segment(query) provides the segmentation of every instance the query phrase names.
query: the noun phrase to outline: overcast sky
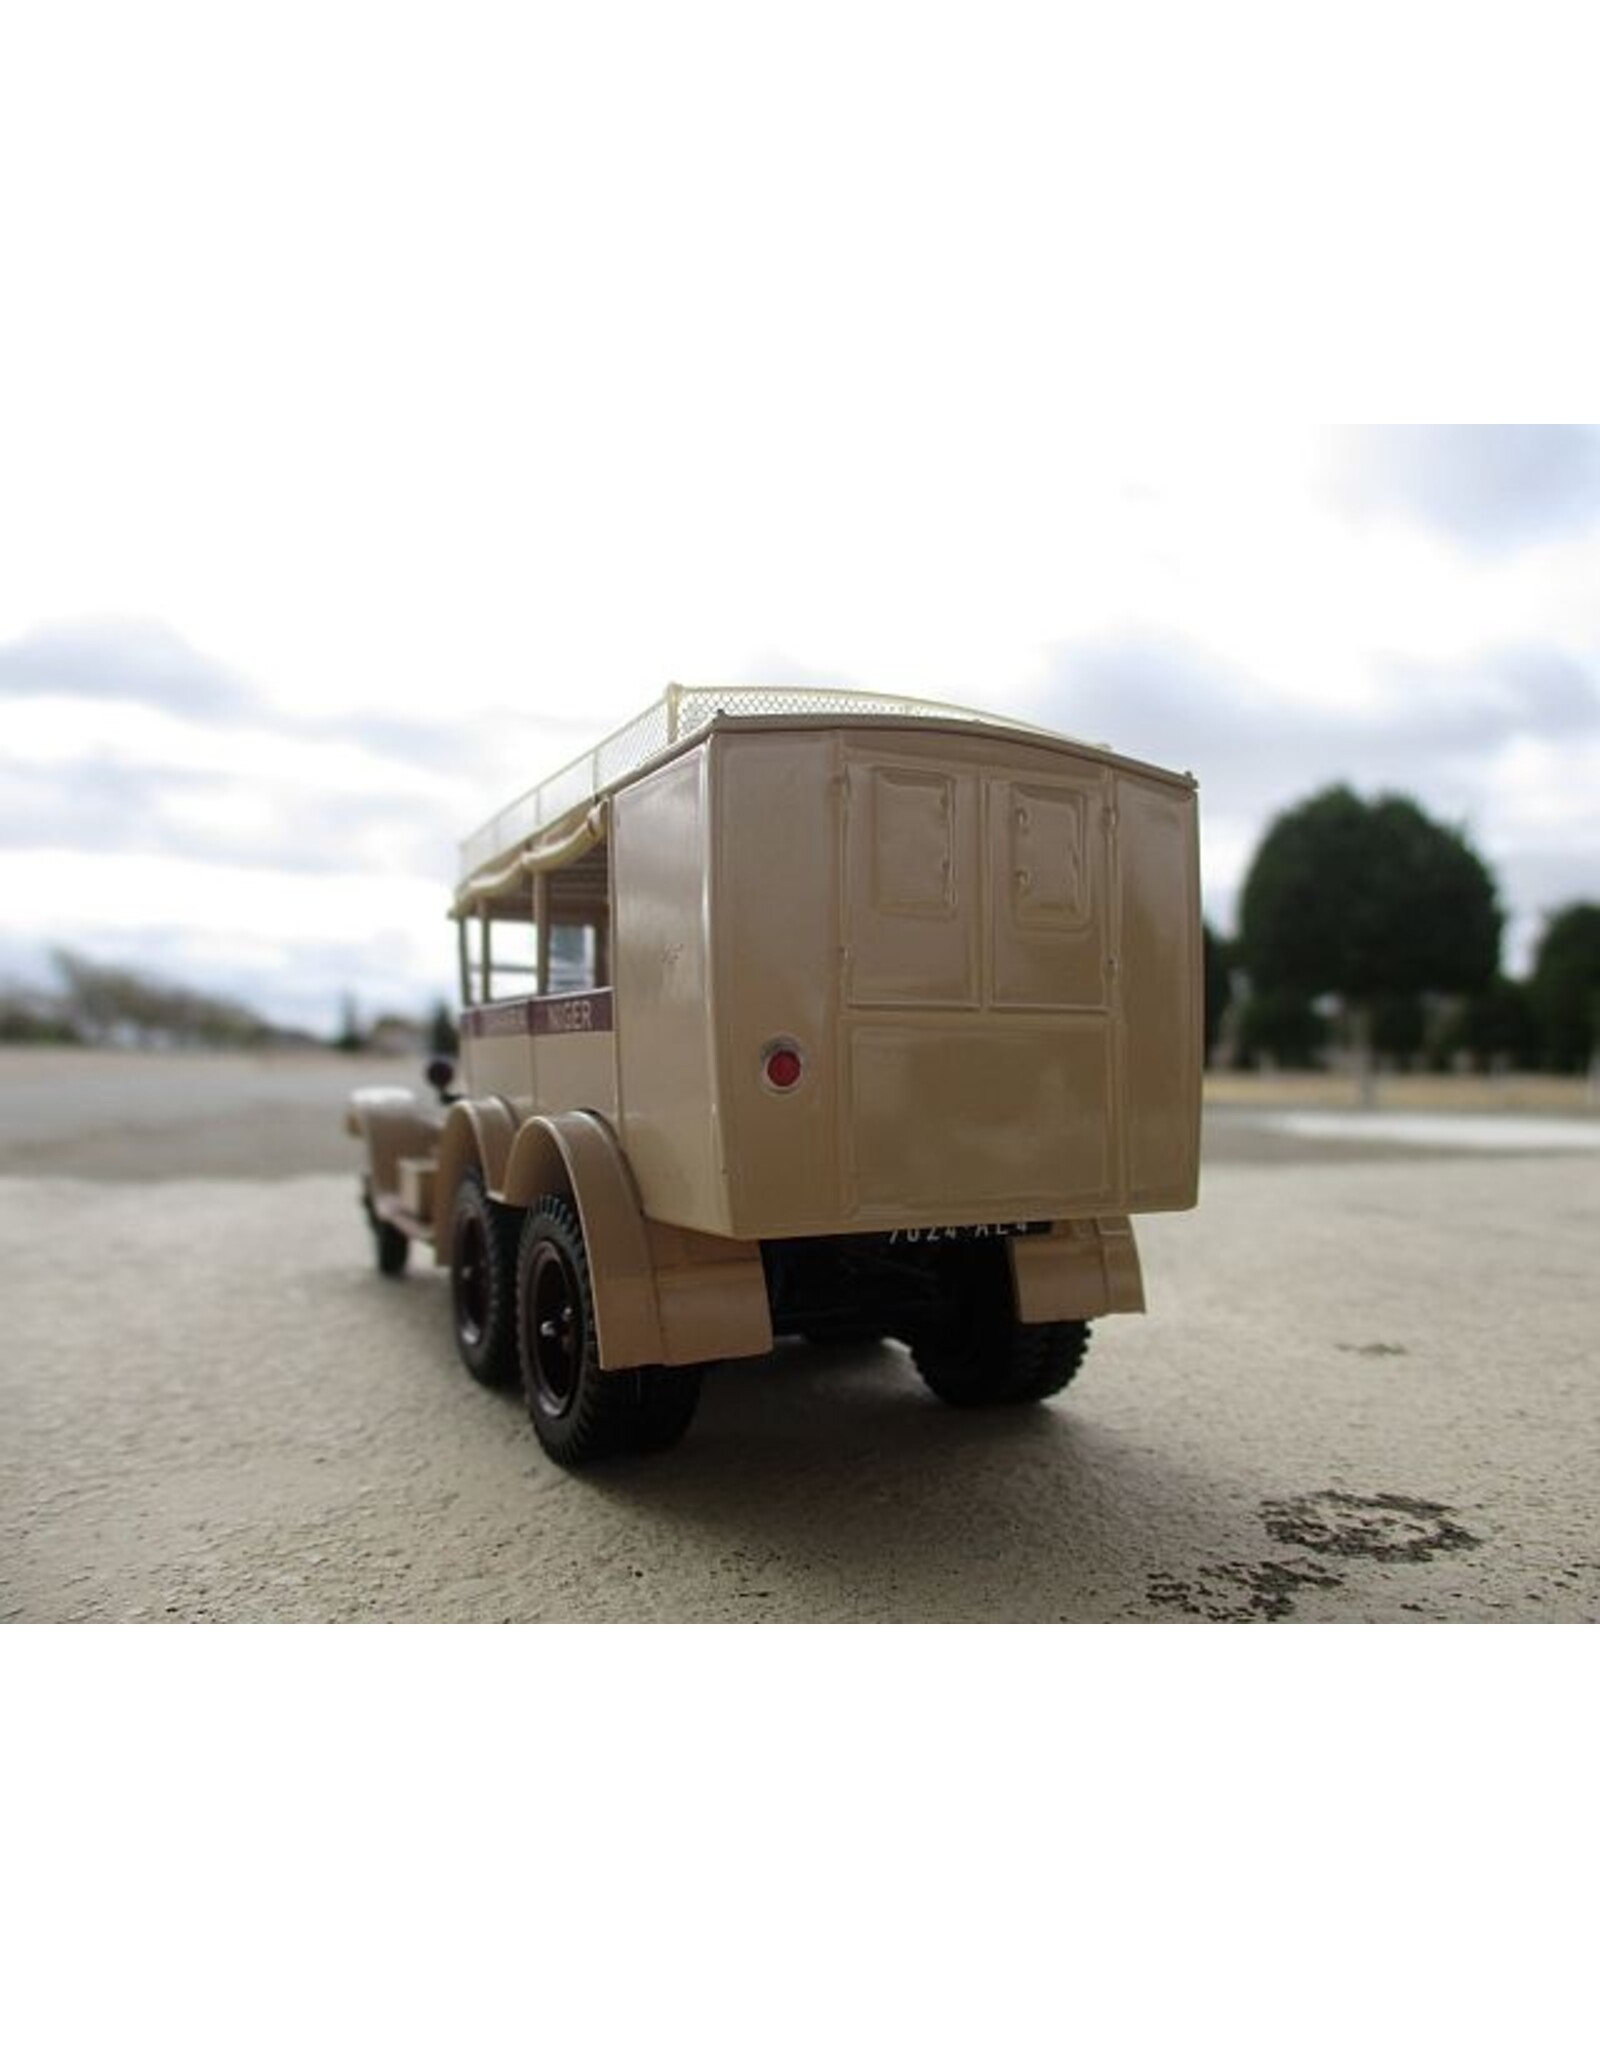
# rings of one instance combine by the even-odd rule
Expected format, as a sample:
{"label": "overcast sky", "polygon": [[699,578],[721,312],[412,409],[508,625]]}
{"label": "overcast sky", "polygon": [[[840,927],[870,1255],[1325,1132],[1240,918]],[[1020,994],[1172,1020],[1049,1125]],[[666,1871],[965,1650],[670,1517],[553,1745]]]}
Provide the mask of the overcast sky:
{"label": "overcast sky", "polygon": [[[1568,427],[1327,430],[1251,423],[1252,367],[1214,392],[1216,307],[1251,313],[1267,343],[1314,273],[1304,230],[1333,223],[1334,191],[1301,179],[1280,239],[1252,154],[1209,139],[1186,177],[1142,168],[1101,87],[1137,81],[1146,117],[1190,134],[1184,58],[1215,52],[1219,24],[1151,70],[1135,43],[1063,49],[1032,9],[985,9],[982,38],[937,11],[821,7],[781,35],[760,8],[520,9],[247,11],[156,6],[7,14],[0,64],[0,972],[29,972],[56,942],[243,994],[283,1020],[331,1023],[345,988],[372,1005],[413,1004],[448,986],[454,841],[675,679],[843,682],[997,706],[1199,775],[1208,911],[1226,929],[1253,844],[1273,810],[1335,779],[1406,791],[1469,832],[1502,879],[1518,968],[1547,909],[1600,890],[1600,437]],[[1560,79],[1523,155],[1563,173],[1583,109]],[[1505,280],[1554,256],[1543,214],[1506,232]],[[1254,206],[1249,246],[1200,246],[1210,207]],[[1408,186],[1381,193],[1401,232],[1388,288],[1405,289]],[[1345,344],[1363,362],[1402,344],[1359,318]],[[1259,255],[1277,250],[1264,311]]]}

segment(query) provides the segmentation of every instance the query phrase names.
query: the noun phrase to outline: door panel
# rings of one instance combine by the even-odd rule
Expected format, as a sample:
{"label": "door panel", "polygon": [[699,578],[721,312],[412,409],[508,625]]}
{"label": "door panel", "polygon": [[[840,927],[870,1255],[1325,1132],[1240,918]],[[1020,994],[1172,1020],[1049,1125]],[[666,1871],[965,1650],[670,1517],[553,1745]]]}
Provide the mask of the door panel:
{"label": "door panel", "polygon": [[847,761],[846,999],[854,1006],[976,1007],[981,998],[979,787],[974,770],[857,758]]}
{"label": "door panel", "polygon": [[991,898],[991,1001],[1002,1008],[1103,1009],[1108,1004],[1107,951],[1107,848],[1105,775],[1089,773],[1082,778],[990,778],[987,791]]}

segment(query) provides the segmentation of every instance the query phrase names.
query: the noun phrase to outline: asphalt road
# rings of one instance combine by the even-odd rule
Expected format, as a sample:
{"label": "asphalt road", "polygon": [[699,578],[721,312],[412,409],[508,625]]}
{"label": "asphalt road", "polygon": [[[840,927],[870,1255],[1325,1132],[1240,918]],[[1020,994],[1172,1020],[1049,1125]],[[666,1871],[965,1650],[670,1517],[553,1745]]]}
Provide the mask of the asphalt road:
{"label": "asphalt road", "polygon": [[1483,1152],[1293,1137],[1237,1108],[1212,1121],[1201,1209],[1139,1224],[1151,1314],[1101,1323],[1081,1379],[1059,1400],[1027,1413],[959,1414],[935,1403],[895,1345],[820,1354],[794,1344],[766,1364],[717,1370],[687,1442],[667,1456],[571,1476],[545,1462],[515,1398],[478,1389],[453,1361],[442,1276],[425,1268],[397,1285],[373,1273],[336,1112],[352,1073],[345,1062],[134,1062],[0,1055],[0,1226],[7,1249],[0,1359],[0,1615],[7,1619],[1593,1620],[1600,1612],[1599,1162],[1592,1150]]}

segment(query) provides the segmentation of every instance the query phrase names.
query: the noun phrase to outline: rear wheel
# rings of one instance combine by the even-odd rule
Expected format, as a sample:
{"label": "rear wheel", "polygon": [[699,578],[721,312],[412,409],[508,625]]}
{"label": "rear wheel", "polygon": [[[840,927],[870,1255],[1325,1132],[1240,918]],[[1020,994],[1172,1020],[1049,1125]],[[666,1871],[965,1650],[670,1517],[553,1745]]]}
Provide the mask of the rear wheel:
{"label": "rear wheel", "polygon": [[1080,1368],[1089,1340],[1089,1324],[1078,1320],[1027,1325],[1017,1319],[1004,1247],[990,1243],[962,1247],[953,1267],[946,1314],[923,1324],[910,1334],[913,1361],[930,1390],[950,1405],[969,1408],[1021,1404],[1046,1399],[1064,1389]]}
{"label": "rear wheel", "polygon": [[568,1201],[548,1196],[529,1211],[522,1229],[517,1262],[517,1341],[525,1395],[534,1429],[550,1458],[569,1468],[621,1453],[661,1449],[676,1443],[688,1427],[698,1403],[701,1379],[699,1367],[653,1367],[601,1372],[592,1282],[580,1221]]}
{"label": "rear wheel", "polygon": [[483,1385],[496,1386],[513,1383],[517,1372],[515,1297],[515,1262],[519,1213],[491,1200],[477,1171],[469,1171],[458,1184],[452,1218],[451,1251],[451,1299],[456,1348],[468,1372]]}

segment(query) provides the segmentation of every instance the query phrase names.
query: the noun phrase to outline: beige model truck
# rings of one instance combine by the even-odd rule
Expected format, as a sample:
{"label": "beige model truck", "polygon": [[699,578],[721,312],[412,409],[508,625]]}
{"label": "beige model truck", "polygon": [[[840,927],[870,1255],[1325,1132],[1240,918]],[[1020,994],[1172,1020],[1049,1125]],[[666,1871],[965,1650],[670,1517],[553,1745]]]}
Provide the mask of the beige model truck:
{"label": "beige model truck", "polygon": [[959,1407],[1039,1400],[1062,1390],[1080,1365],[1092,1319],[1144,1307],[1131,1215],[1192,1207],[1197,1195],[1202,1009],[1196,794],[1192,779],[991,715],[851,693],[673,689],[645,715],[497,816],[464,846],[458,890],[462,1074],[431,1072],[439,1102],[388,1089],[357,1092],[347,1122],[368,1148],[363,1193],[383,1273],[398,1275],[415,1240],[448,1269],[456,1345],[468,1371],[486,1384],[521,1379],[540,1441],[563,1464],[676,1442],[690,1422],[707,1362],[769,1356],[776,1337],[902,1341],[931,1391]]}

